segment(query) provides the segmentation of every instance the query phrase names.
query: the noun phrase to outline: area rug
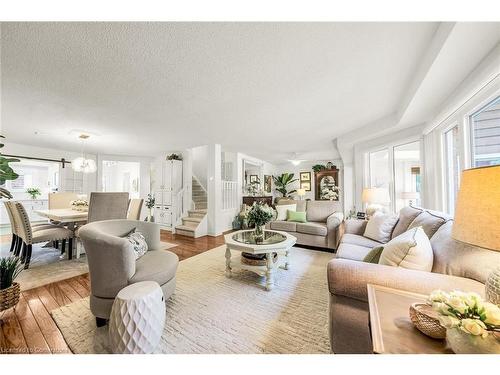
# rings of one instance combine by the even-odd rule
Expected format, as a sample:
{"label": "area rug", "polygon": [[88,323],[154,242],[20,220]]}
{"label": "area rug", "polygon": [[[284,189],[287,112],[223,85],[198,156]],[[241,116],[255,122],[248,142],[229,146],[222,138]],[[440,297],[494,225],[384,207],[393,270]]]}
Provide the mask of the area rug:
{"label": "area rug", "polygon": [[[249,271],[234,271],[231,279],[224,276],[226,247],[222,246],[179,262],[176,293],[166,302],[166,324],[157,353],[195,354],[270,353],[329,353],[328,322],[328,295],[326,267],[333,254],[293,247],[290,269],[276,271],[275,288],[271,291],[265,291],[265,279]],[[95,319],[89,309],[89,302],[87,298],[52,311],[52,315],[73,353],[109,353],[106,327],[96,328]]]}

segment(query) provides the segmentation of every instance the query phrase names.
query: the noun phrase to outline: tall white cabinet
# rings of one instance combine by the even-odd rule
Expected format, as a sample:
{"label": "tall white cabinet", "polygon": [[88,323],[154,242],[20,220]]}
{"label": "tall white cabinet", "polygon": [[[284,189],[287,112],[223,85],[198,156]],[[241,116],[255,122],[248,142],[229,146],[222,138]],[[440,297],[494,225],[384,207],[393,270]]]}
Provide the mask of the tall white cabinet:
{"label": "tall white cabinet", "polygon": [[182,208],[183,200],[181,195],[179,200],[179,193],[183,188],[183,178],[182,161],[176,160],[157,160],[154,164],[153,192],[155,199],[155,213],[154,211],[155,222],[159,223],[164,229],[173,229],[179,220],[179,212],[182,212]]}

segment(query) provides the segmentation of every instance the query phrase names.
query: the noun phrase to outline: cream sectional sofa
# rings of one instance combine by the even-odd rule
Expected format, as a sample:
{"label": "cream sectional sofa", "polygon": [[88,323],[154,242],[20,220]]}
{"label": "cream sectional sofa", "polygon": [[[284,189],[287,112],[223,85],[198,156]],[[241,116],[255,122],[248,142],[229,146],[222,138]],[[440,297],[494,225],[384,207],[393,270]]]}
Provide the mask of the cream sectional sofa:
{"label": "cream sectional sofa", "polygon": [[421,226],[430,239],[434,255],[432,272],[419,271],[370,263],[362,262],[363,257],[374,247],[382,244],[362,236],[367,222],[359,220],[348,220],[344,222],[344,233],[341,239],[336,258],[329,262],[327,269],[330,298],[330,332],[331,348],[334,353],[372,353],[372,343],[370,339],[367,293],[367,284],[375,284],[425,294],[435,289],[473,291],[483,295],[485,282],[490,272],[500,264],[500,253],[464,244],[453,240],[451,236],[453,219],[447,214],[411,207],[407,207],[400,210],[399,219],[393,230],[391,239],[412,227]]}
{"label": "cream sectional sofa", "polygon": [[278,205],[293,204],[297,204],[297,212],[306,212],[307,223],[301,223],[286,221],[273,221],[267,224],[265,228],[289,232],[297,238],[297,244],[332,249],[336,249],[339,238],[338,235],[338,229],[343,220],[342,208],[340,203],[335,201],[305,201],[282,199],[278,202]]}

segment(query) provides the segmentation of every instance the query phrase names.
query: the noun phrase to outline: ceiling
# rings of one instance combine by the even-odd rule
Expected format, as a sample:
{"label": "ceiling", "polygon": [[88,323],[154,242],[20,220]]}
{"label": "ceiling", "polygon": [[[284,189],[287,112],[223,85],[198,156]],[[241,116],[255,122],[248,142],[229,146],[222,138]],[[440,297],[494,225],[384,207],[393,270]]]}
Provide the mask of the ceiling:
{"label": "ceiling", "polygon": [[327,159],[337,157],[332,139],[397,111],[402,98],[438,28],[439,23],[1,23],[2,132],[10,141],[53,148],[80,150],[74,129],[94,134],[87,142],[87,151],[126,155],[157,155],[164,152],[211,143],[221,143],[225,150],[244,152],[271,162],[283,162],[296,152],[300,159]]}

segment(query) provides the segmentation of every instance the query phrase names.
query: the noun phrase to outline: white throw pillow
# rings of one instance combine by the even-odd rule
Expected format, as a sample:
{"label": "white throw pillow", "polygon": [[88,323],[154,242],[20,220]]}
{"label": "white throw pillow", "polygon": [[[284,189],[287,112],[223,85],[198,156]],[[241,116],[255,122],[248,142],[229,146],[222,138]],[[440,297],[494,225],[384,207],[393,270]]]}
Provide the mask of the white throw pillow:
{"label": "white throw pillow", "polygon": [[385,245],[379,260],[379,264],[404,268],[409,269],[425,271],[431,271],[433,264],[433,252],[431,244],[427,236],[421,227],[416,227],[405,232],[393,239]]}
{"label": "white throw pillow", "polygon": [[398,218],[396,215],[384,214],[380,212],[376,212],[369,220],[366,226],[364,234],[365,237],[369,238],[382,243],[385,243],[389,241],[394,227],[396,225]]}
{"label": "white throw pillow", "polygon": [[276,205],[277,216],[276,220],[285,221],[287,220],[287,212],[288,210],[292,211],[296,211],[297,204],[290,204],[288,205]]}
{"label": "white throw pillow", "polygon": [[127,236],[128,241],[132,244],[136,259],[137,259],[144,255],[148,250],[148,246],[144,236],[140,232],[136,232],[134,231]]}

